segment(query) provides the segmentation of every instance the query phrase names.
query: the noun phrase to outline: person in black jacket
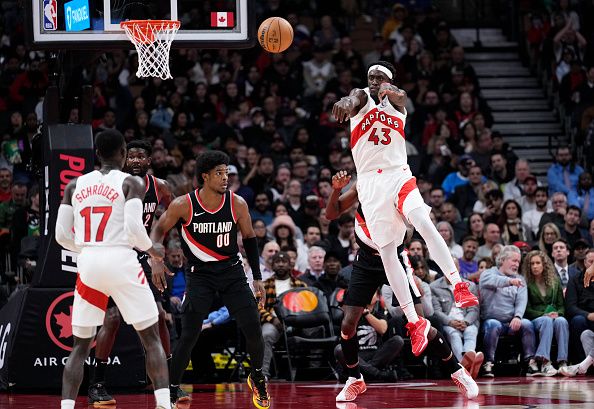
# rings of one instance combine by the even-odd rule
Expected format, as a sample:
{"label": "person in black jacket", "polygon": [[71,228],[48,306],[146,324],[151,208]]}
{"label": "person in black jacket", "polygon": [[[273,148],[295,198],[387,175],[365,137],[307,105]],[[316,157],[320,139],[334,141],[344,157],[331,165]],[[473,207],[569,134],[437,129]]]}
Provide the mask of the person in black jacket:
{"label": "person in black jacket", "polygon": [[348,288],[348,280],[340,274],[341,266],[340,260],[338,254],[328,250],[324,257],[324,272],[313,285],[315,287],[319,289],[323,292],[327,299],[329,299],[331,295],[336,288]]}
{"label": "person in black jacket", "polygon": [[584,272],[570,277],[567,286],[565,297],[565,303],[566,313],[570,321],[570,356],[571,362],[577,362],[581,361],[585,358],[583,348],[581,347],[580,336],[583,331],[587,329],[594,330],[594,282],[589,282],[587,287],[584,286]]}

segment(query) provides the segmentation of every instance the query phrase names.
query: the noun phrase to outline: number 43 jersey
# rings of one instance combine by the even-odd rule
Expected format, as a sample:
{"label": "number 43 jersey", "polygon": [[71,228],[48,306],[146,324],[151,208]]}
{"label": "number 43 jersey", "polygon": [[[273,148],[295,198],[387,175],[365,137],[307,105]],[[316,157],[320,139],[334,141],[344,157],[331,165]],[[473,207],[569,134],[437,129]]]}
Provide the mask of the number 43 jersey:
{"label": "number 43 jersey", "polygon": [[123,181],[131,175],[118,170],[112,170],[104,175],[100,171],[96,170],[78,177],[71,201],[73,207],[75,242],[79,247],[98,246],[124,246],[131,247],[124,229],[124,216],[125,196],[123,192]]}
{"label": "number 43 jersey", "polygon": [[350,119],[351,140],[350,145],[354,161],[358,174],[372,171],[376,172],[407,164],[407,159],[404,129],[406,118],[406,110],[404,114],[393,107],[386,97],[377,105],[369,93],[369,88],[363,89],[368,96],[366,105],[362,107],[358,113]]}
{"label": "number 43 jersey", "polygon": [[239,248],[237,242],[237,219],[233,203],[233,192],[227,191],[223,194],[220,204],[214,209],[208,209],[201,200],[197,189],[186,195],[190,210],[186,223],[181,223],[180,234],[183,239],[182,246],[184,253],[190,264],[199,264],[204,262],[233,261],[239,260]]}

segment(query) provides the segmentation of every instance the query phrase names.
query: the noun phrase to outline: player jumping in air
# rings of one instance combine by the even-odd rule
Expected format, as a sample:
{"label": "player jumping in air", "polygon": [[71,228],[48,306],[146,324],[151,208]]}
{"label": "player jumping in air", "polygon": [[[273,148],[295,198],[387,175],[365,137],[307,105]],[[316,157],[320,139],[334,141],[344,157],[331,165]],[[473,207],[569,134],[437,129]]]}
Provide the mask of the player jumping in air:
{"label": "player jumping in air", "polygon": [[350,145],[357,172],[357,188],[359,200],[366,213],[366,224],[372,240],[377,246],[391,287],[410,324],[412,351],[418,357],[427,346],[430,324],[416,313],[408,287],[406,275],[398,259],[398,238],[405,236],[400,230],[405,225],[396,219],[402,214],[415,228],[425,240],[432,256],[439,265],[447,278],[454,286],[455,305],[460,308],[478,305],[478,299],[469,291],[467,283],[463,283],[451,257],[448,247],[429,218],[429,208],[424,202],[407,163],[404,128],[407,114],[405,107],[407,94],[392,84],[395,77],[395,69],[390,63],[380,61],[371,65],[368,70],[368,87],[364,89],[353,89],[348,97],[344,97],[333,106],[333,115],[340,123],[350,119],[351,140]]}

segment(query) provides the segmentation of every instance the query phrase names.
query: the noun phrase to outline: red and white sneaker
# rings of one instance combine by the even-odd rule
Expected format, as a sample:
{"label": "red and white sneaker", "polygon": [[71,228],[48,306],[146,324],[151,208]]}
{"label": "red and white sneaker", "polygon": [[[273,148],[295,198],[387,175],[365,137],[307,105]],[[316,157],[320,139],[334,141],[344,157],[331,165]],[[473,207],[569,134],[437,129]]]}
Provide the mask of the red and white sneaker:
{"label": "red and white sneaker", "polygon": [[479,392],[478,386],[474,380],[470,375],[466,369],[460,365],[460,369],[452,374],[451,377],[454,382],[457,386],[461,393],[468,399],[472,399],[478,396]]}
{"label": "red and white sneaker", "polygon": [[422,317],[417,317],[420,319],[415,323],[410,322],[406,324],[406,327],[411,340],[412,351],[415,356],[419,356],[426,348],[428,344],[428,340],[427,336],[429,331],[431,327],[430,323]]}
{"label": "red and white sneaker", "polygon": [[469,289],[469,282],[461,282],[456,284],[453,293],[454,293],[455,303],[456,307],[461,308],[465,308],[473,306],[479,304],[478,299]]}
{"label": "red and white sneaker", "polygon": [[362,374],[359,379],[352,377],[348,378],[345,385],[341,391],[336,397],[336,402],[349,402],[355,400],[359,395],[364,393],[367,389]]}

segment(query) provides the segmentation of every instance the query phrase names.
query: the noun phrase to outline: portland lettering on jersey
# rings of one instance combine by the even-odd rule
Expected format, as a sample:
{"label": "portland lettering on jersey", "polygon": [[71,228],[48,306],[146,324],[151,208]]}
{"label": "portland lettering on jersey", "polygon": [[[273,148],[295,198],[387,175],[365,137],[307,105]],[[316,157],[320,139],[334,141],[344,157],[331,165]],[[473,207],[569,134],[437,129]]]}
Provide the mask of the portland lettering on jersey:
{"label": "portland lettering on jersey", "polygon": [[192,223],[194,233],[226,233],[231,231],[233,227],[234,223],[232,222],[209,222],[205,223]]}
{"label": "portland lettering on jersey", "polygon": [[154,203],[144,203],[144,207],[143,211],[145,214],[148,213],[154,213],[156,209],[157,203],[156,203],[152,202]]}
{"label": "portland lettering on jersey", "polygon": [[113,203],[119,196],[116,190],[112,187],[103,183],[95,184],[82,189],[75,195],[75,199],[81,204],[84,200],[92,196],[96,195],[105,197]]}
{"label": "portland lettering on jersey", "polygon": [[158,190],[157,185],[157,181],[155,177],[147,174],[145,177],[145,183],[146,187],[145,196],[143,202],[143,219],[144,225],[148,234],[150,235],[151,230],[155,215],[156,210],[159,203]]}

